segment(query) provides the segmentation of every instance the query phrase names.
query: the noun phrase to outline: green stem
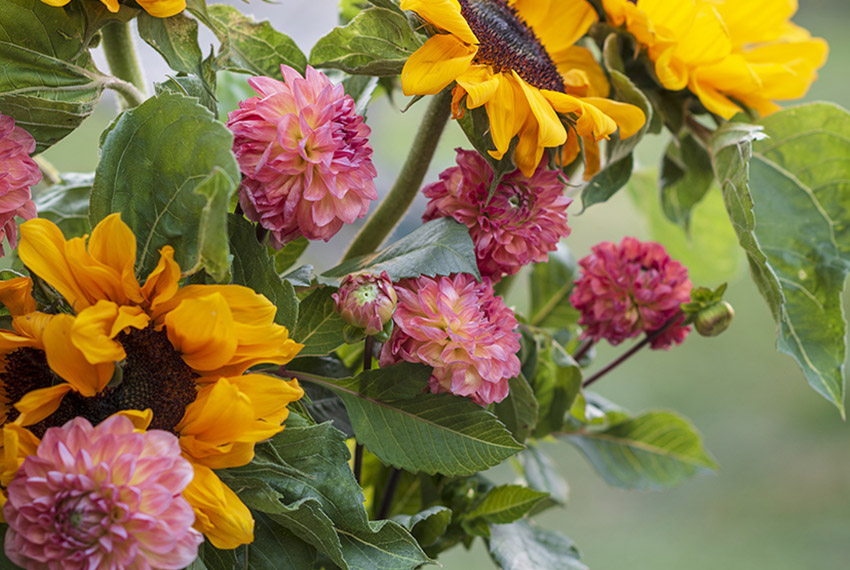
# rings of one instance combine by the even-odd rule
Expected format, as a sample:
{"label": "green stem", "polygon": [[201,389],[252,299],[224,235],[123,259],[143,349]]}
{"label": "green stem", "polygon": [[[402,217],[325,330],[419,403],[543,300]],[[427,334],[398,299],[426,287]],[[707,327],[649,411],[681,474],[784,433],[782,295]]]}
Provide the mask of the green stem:
{"label": "green stem", "polygon": [[369,218],[343,256],[343,261],[375,251],[398,224],[411,205],[416,196],[433,157],[437,145],[450,114],[451,90],[445,90],[433,97],[426,111],[406,160],[393,186],[378,208]]}
{"label": "green stem", "polygon": [[[112,22],[103,27],[102,32],[103,46],[111,74],[122,81],[130,84],[144,97],[144,78],[136,56],[129,22]],[[124,90],[116,89],[125,99],[130,106],[139,104],[133,100],[138,97],[129,96]]]}

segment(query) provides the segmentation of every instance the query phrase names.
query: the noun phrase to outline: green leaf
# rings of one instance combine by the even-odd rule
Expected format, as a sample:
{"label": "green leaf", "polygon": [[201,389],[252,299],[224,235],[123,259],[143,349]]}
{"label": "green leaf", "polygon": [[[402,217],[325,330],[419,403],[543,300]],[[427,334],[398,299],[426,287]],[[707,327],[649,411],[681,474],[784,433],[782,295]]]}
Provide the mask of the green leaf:
{"label": "green leaf", "polygon": [[303,235],[295,240],[288,243],[279,250],[269,249],[274,261],[275,270],[280,274],[293,266],[301,255],[306,249],[310,242]]}
{"label": "green leaf", "polygon": [[92,113],[108,80],[97,71],[87,48],[89,30],[83,12],[48,5],[38,0],[4,0],[0,16],[0,59],[3,63],[0,75],[0,113],[12,116],[18,125],[29,132],[36,139],[37,147],[36,152],[42,152],[69,134]]}
{"label": "green leaf", "polygon": [[519,521],[511,524],[491,526],[491,538],[488,544],[491,558],[503,570],[555,569],[562,570],[587,570],[586,566],[579,561],[580,554],[570,539],[558,533],[533,526],[527,521]]}
{"label": "green leaf", "polygon": [[298,312],[300,318],[292,334],[294,340],[305,345],[303,349],[299,352],[299,356],[324,356],[331,352],[344,343],[342,329],[345,323],[335,310],[333,296],[335,289],[327,287],[321,287],[302,300]]}
{"label": "green leaf", "polygon": [[537,365],[530,382],[539,406],[538,421],[533,433],[535,438],[541,438],[554,432],[560,431],[564,427],[565,416],[572,406],[574,401],[580,390],[582,378],[580,369],[577,364],[561,345],[549,337],[541,336],[539,340]]}
{"label": "green leaf", "polygon": [[219,282],[226,277],[230,264],[226,230],[228,202],[240,179],[238,165],[232,151],[232,133],[193,99],[170,93],[163,93],[122,114],[102,139],[100,164],[97,169],[92,193],[89,218],[93,225],[113,212],[119,212],[135,233],[139,247],[136,275],[147,275],[158,261],[158,250],[167,243],[174,247],[176,260],[185,275],[204,269]]}
{"label": "green leaf", "polygon": [[348,274],[367,270],[374,273],[387,272],[391,280],[396,281],[421,275],[433,276],[460,273],[470,273],[480,279],[473,243],[466,227],[449,218],[441,218],[426,223],[400,240],[375,253],[351,259],[321,274],[330,278],[342,278]]}
{"label": "green leaf", "polygon": [[222,472],[222,476],[231,488],[240,489],[240,497],[252,508],[265,513],[274,521],[288,529],[301,540],[313,545],[342,569],[363,570],[378,568],[390,570],[411,570],[429,561],[413,538],[403,527],[392,521],[369,522],[363,505],[364,497],[348,465],[350,456],[343,434],[327,424],[305,427],[289,426],[267,444],[257,446],[256,456],[251,464]]}
{"label": "green leaf", "polygon": [[271,517],[262,513],[252,513],[255,521],[254,540],[251,544],[245,546],[244,564],[253,570],[278,570],[282,568],[303,569],[311,568],[316,558],[316,548],[303,541],[292,532],[276,523]]}
{"label": "green leaf", "polygon": [[653,111],[647,96],[629,79],[627,75],[618,69],[620,62],[619,36],[613,32],[606,39],[603,50],[603,57],[608,68],[611,84],[619,100],[629,103],[639,108],[644,112],[646,120],[642,128],[628,139],[620,139],[619,133],[612,136],[607,145],[607,160],[601,171],[594,175],[590,182],[582,192],[583,210],[594,204],[605,202],[627,183],[633,168],[633,150],[651,127]]}
{"label": "green leaf", "polygon": [[76,173],[64,173],[59,183],[50,187],[34,199],[39,217],[47,219],[55,223],[67,238],[74,236],[81,236],[91,231],[91,226],[88,218],[89,200],[94,177],[93,173],[80,174]]}
{"label": "green leaf", "polygon": [[165,92],[171,92],[198,99],[199,103],[208,109],[214,114],[218,115],[218,104],[215,97],[215,93],[211,90],[211,86],[195,75],[180,75],[169,77],[166,81],[154,84],[156,95]]}
{"label": "green leaf", "polygon": [[221,44],[216,63],[218,69],[241,70],[254,74],[276,78],[280,77],[280,67],[282,63],[295,69],[302,74],[306,71],[307,58],[291,38],[273,28],[268,21],[255,22],[252,18],[244,15],[234,7],[221,4],[208,6],[206,13],[199,9],[192,8],[192,13],[208,25],[218,38]]}
{"label": "green leaf", "polygon": [[265,247],[257,241],[254,225],[241,216],[229,215],[230,246],[233,257],[232,274],[233,283],[246,286],[266,296],[277,308],[275,322],[286,327],[288,331],[294,331],[298,318],[299,303],[293,287],[288,281],[282,281],[277,273]]}
{"label": "green leaf", "polygon": [[811,386],[844,413],[844,374],[846,325],[841,302],[842,291],[850,265],[850,231],[848,227],[850,207],[850,114],[833,104],[811,104],[781,111],[761,121],[767,140],[753,142],[753,153],[748,172],[745,166],[755,127],[730,124],[718,130],[711,141],[715,170],[722,183],[727,206],[741,244],[747,254],[754,279],[769,306],[778,326],[777,349],[796,358]]}
{"label": "green leaf", "polygon": [[[210,74],[203,69],[203,55],[198,42],[198,22],[182,13],[166,18],[155,17],[143,12],[138,16],[138,28],[140,37],[160,54],[174,71],[192,74],[203,79],[209,78]],[[214,86],[207,84],[206,86],[212,94],[215,90]]]}
{"label": "green leaf", "polygon": [[452,518],[452,510],[444,506],[437,505],[424,510],[414,515],[395,515],[392,520],[399,523],[411,532],[421,546],[426,547],[433,545],[445,532]]}
{"label": "green leaf", "polygon": [[534,393],[525,377],[521,374],[509,380],[509,394],[503,401],[494,405],[493,410],[496,415],[511,432],[517,441],[524,442],[536,425],[538,416],[538,405]]}
{"label": "green leaf", "polygon": [[657,489],[676,484],[695,475],[716,469],[716,465],[707,453],[695,428],[685,419],[671,412],[656,411],[620,422],[602,431],[596,431],[585,429],[568,435],[568,440],[578,447],[607,482],[614,486],[631,489]]}
{"label": "green leaf", "polygon": [[659,183],[661,190],[661,202],[664,213],[668,219],[688,230],[690,225],[691,211],[704,197],[714,181],[711,158],[704,146],[698,142],[691,133],[684,133],[677,138],[671,141],[664,155]]}
{"label": "green leaf", "polygon": [[548,262],[535,264],[532,270],[530,281],[531,304],[529,322],[533,326],[551,329],[573,328],[577,323],[579,316],[578,311],[574,309],[569,301],[569,296],[573,288],[574,277],[576,270],[576,262],[566,247],[560,246],[557,250],[549,253]]}
{"label": "green leaf", "polygon": [[491,413],[467,399],[447,394],[424,394],[432,369],[421,365],[402,363],[377,370],[367,371],[353,378],[337,380],[312,376],[298,375],[299,379],[320,384],[337,392],[345,401],[357,439],[385,463],[412,472],[440,473],[446,475],[471,475],[480,470],[496,465],[523,448]]}
{"label": "green leaf", "polygon": [[484,496],[483,500],[470,511],[464,514],[462,521],[471,523],[482,521],[491,524],[505,524],[513,522],[523,517],[541,501],[548,497],[548,493],[538,491],[519,485],[504,485],[493,488]]}
{"label": "green leaf", "polygon": [[537,445],[529,445],[527,449],[521,453],[517,457],[522,469],[522,474],[528,487],[535,490],[549,494],[549,499],[560,505],[566,505],[568,498],[569,488],[567,483],[558,471],[551,458]]}
{"label": "green leaf", "polygon": [[310,64],[316,67],[339,69],[352,74],[379,76],[390,76],[399,74],[408,58],[423,44],[422,39],[414,32],[405,16],[398,11],[386,8],[374,7],[360,12],[350,23],[343,27],[338,27],[317,41],[310,54]]}

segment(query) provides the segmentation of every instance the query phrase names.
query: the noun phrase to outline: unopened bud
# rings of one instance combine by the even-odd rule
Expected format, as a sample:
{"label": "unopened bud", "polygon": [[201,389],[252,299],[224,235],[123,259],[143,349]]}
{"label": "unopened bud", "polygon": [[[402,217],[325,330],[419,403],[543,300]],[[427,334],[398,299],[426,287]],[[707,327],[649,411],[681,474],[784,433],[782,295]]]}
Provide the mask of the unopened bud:
{"label": "unopened bud", "polygon": [[710,337],[718,335],[727,329],[731,323],[734,317],[734,309],[727,301],[719,301],[711,305],[700,309],[696,316],[694,323],[695,327],[699,334]]}
{"label": "unopened bud", "polygon": [[363,335],[376,335],[382,332],[387,324],[391,319],[397,304],[397,296],[390,279],[385,271],[378,275],[366,273],[346,276],[342,282],[338,291],[333,296],[335,303],[335,309],[345,322],[355,329],[362,331]]}

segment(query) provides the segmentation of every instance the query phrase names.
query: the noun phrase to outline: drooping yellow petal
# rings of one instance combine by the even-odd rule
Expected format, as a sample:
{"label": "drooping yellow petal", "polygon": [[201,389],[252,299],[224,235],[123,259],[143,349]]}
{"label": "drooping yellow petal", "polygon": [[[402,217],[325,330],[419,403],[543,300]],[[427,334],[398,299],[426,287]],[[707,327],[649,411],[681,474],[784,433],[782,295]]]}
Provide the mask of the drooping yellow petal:
{"label": "drooping yellow petal", "polygon": [[69,383],[78,392],[85,397],[91,397],[101,391],[108,383],[114,372],[114,362],[91,364],[87,359],[84,353],[74,345],[72,330],[75,318],[69,315],[62,314],[54,316],[44,329],[43,342],[48,364],[54,372]]}
{"label": "drooping yellow petal", "polygon": [[114,339],[120,332],[130,327],[143,330],[148,324],[150,319],[139,306],[124,306],[120,307],[111,301],[101,300],[94,305],[80,312],[74,320],[71,329],[71,339],[75,347],[83,353],[87,361],[93,365],[123,360],[126,356],[123,346]]}
{"label": "drooping yellow petal", "polygon": [[205,535],[217,549],[232,549],[244,544],[250,544],[253,540],[254,521],[249,510],[233,491],[223,483],[215,473],[207,467],[193,463],[194,475],[192,481],[182,492],[183,496],[193,508],[196,516],[194,527]]}
{"label": "drooping yellow petal", "polygon": [[478,41],[468,24],[461,14],[461,8],[458,0],[402,0],[400,6],[402,10],[408,10],[416,12],[419,16],[436,27],[446,31],[468,44],[476,44]]}
{"label": "drooping yellow petal", "polygon": [[118,0],[101,0],[102,3],[106,6],[109,11],[113,13],[117,13],[119,9],[119,5],[117,1]]}
{"label": "drooping yellow petal", "polygon": [[456,82],[467,92],[467,107],[473,109],[485,104],[494,96],[499,86],[501,74],[494,74],[488,66],[478,65],[472,65],[463,73],[457,77]]}
{"label": "drooping yellow petal", "polygon": [[568,133],[567,140],[561,150],[559,158],[559,165],[563,167],[569,165],[577,158],[581,151],[581,146],[579,142],[579,138],[576,132],[572,128],[568,128]]}
{"label": "drooping yellow petal", "polygon": [[542,147],[550,147],[559,146],[566,141],[566,132],[563,125],[551,105],[536,87],[529,86],[516,72],[512,72],[514,79],[524,94],[529,108],[537,123],[537,144]]}
{"label": "drooping yellow petal", "polygon": [[585,163],[583,178],[586,181],[590,181],[594,175],[598,173],[601,165],[599,143],[589,136],[582,137],[584,151]]}
{"label": "drooping yellow petal", "polygon": [[431,37],[415,52],[409,57],[402,70],[402,87],[405,95],[422,94],[435,94],[441,91],[459,76],[468,68],[476,54],[477,48],[464,43],[452,35],[440,34]]}
{"label": "drooping yellow petal", "polygon": [[247,374],[229,378],[230,383],[238,387],[242,393],[246,394],[253,403],[255,417],[273,425],[279,425],[287,419],[289,411],[287,405],[303,397],[304,392],[295,379],[287,380],[260,374]]}
{"label": "drooping yellow petal", "polygon": [[0,301],[9,311],[11,315],[16,316],[36,311],[36,303],[32,295],[32,280],[27,277],[19,277],[0,282]]}
{"label": "drooping yellow petal", "polygon": [[531,177],[534,173],[541,160],[545,148],[538,144],[538,125],[533,116],[524,126],[518,134],[518,140],[514,155],[514,161],[516,165],[523,173],[526,177]]}
{"label": "drooping yellow petal", "polygon": [[170,246],[164,246],[160,251],[160,258],[157,265],[149,275],[141,289],[141,294],[150,307],[151,312],[155,313],[160,304],[168,301],[177,293],[181,276],[181,271],[178,264],[174,260],[174,249]]}
{"label": "drooping yellow petal", "polygon": [[713,2],[715,8],[719,13],[727,30],[737,48],[741,48],[745,44],[753,44],[772,41],[778,38],[784,25],[797,11],[797,0],[754,0],[738,1],[721,0]]}
{"label": "drooping yellow petal", "polygon": [[174,309],[167,314],[164,321],[168,337],[175,349],[180,352],[186,364],[195,369],[203,371],[217,369],[229,361],[236,351],[237,339],[233,329],[234,320],[229,305],[220,293],[212,293],[205,296],[185,299]]}
{"label": "drooping yellow petal", "polygon": [[214,294],[221,295],[229,307],[234,320],[244,324],[259,325],[269,324],[273,322],[277,309],[266,297],[247,287],[236,285],[191,285],[182,288],[170,299],[159,306],[152,316],[159,323],[166,312],[172,310],[185,300],[201,298]]}
{"label": "drooping yellow petal", "polygon": [[647,118],[641,109],[634,105],[602,98],[587,97],[582,99],[583,102],[596,108],[614,121],[619,128],[621,139],[629,138],[643,127]]}
{"label": "drooping yellow petal", "polygon": [[136,432],[143,432],[148,429],[153,419],[153,412],[150,408],[143,410],[123,410],[112,415],[119,415],[128,418],[132,423]]}
{"label": "drooping yellow petal", "polygon": [[226,376],[241,374],[250,367],[260,363],[285,364],[292,360],[300,351],[305,346],[290,339],[286,328],[273,323],[266,325],[249,325],[233,322],[233,331],[237,340],[237,347],[231,358],[222,366],[210,371],[205,371],[205,374],[213,373]]}
{"label": "drooping yellow petal", "polygon": [[14,478],[18,470],[27,456],[35,454],[41,440],[18,423],[12,423],[3,425],[1,442],[2,448],[2,455],[0,455],[0,486],[7,487]]}
{"label": "drooping yellow petal", "polygon": [[525,122],[530,110],[525,96],[520,87],[509,75],[501,74],[498,88],[492,98],[487,103],[485,107],[490,120],[491,136],[497,151],[489,151],[492,157],[499,159],[507,152],[512,138],[519,132]]}
{"label": "drooping yellow petal", "polygon": [[590,50],[579,46],[571,46],[566,49],[552,54],[552,58],[563,78],[566,92],[573,95],[603,97],[609,94],[610,86],[604,71],[598,63]]}
{"label": "drooping yellow petal", "polygon": [[66,394],[72,390],[72,385],[63,383],[49,387],[30,391],[22,397],[19,401],[15,403],[15,408],[21,413],[16,422],[23,426],[28,426],[38,423],[52,414],[57,410]]}

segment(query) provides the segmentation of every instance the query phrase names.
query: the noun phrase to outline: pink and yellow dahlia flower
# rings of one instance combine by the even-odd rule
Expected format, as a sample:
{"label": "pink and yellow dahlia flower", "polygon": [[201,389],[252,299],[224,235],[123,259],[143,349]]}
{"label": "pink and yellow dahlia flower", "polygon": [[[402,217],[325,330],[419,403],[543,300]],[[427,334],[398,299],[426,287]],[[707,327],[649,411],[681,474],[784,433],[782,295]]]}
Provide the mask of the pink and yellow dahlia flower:
{"label": "pink and yellow dahlia flower", "polygon": [[291,67],[281,65],[284,82],[267,77],[254,77],[247,81],[259,95],[240,102],[239,109],[229,114],[227,125],[235,135],[234,148],[243,176],[239,197],[240,204],[247,217],[269,231],[273,245],[278,247],[303,235],[312,240],[329,240],[347,223],[353,222],[367,213],[370,201],[378,198],[373,181],[377,173],[371,161],[372,150],[368,140],[370,129],[356,113],[354,100],[344,93],[343,85],[335,85],[322,73],[308,66],[304,77]]}
{"label": "pink and yellow dahlia flower", "polygon": [[393,318],[395,326],[389,340],[383,346],[379,361],[382,366],[402,361],[426,364],[434,369],[428,385],[434,393],[447,392],[468,397],[482,405],[503,400],[509,394],[508,380],[520,373],[520,364],[517,354],[520,348],[519,335],[513,331],[518,324],[513,313],[494,292],[488,278],[480,283],[470,274],[456,274],[452,276],[429,277],[425,276],[400,281],[396,286],[399,303]]}

